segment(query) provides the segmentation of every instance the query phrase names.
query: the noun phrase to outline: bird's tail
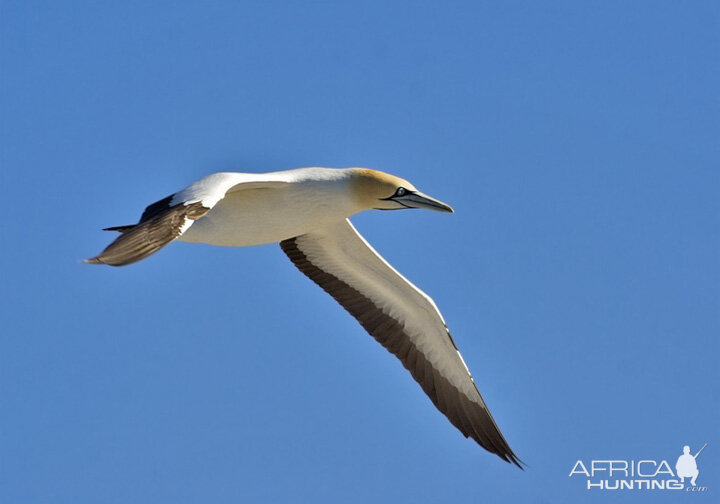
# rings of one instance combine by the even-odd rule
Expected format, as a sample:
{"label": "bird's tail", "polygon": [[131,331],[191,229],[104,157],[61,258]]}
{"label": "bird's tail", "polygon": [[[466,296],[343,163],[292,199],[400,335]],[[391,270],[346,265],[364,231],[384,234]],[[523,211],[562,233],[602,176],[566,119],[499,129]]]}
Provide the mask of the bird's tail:
{"label": "bird's tail", "polygon": [[132,230],[136,225],[125,225],[123,226],[117,226],[105,228],[102,230],[107,231],[116,231],[122,233],[120,234],[124,234]]}

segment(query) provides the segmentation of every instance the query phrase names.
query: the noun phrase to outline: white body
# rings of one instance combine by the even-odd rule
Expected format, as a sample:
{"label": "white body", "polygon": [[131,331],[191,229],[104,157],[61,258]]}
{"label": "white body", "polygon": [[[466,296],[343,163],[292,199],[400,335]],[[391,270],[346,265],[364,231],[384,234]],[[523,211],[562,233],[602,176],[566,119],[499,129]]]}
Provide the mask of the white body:
{"label": "white body", "polygon": [[350,195],[350,174],[348,170],[311,168],[263,174],[220,173],[211,175],[192,185],[177,195],[179,201],[204,201],[207,197],[209,187],[218,187],[218,179],[222,179],[221,188],[228,184],[234,185],[212,208],[203,218],[195,222],[178,240],[228,246],[245,246],[277,242],[314,231],[341,221],[361,210]]}

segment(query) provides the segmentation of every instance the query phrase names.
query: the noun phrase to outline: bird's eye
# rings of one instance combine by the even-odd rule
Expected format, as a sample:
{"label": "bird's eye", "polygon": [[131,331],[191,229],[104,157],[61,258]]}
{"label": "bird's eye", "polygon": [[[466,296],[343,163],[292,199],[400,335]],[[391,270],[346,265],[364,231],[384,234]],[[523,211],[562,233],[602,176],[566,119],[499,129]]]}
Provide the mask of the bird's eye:
{"label": "bird's eye", "polygon": [[399,187],[396,191],[395,195],[401,197],[405,195],[407,191],[405,188],[401,187]]}

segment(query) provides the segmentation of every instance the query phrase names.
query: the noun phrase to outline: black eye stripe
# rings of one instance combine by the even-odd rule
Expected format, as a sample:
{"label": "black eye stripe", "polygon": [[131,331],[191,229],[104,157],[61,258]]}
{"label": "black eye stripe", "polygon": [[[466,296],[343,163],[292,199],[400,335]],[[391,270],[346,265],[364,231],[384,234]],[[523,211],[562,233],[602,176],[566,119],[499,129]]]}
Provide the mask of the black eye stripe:
{"label": "black eye stripe", "polygon": [[409,194],[413,194],[415,192],[402,187],[398,187],[393,195],[387,198],[381,198],[381,200],[391,200],[394,198],[401,197],[405,196]]}

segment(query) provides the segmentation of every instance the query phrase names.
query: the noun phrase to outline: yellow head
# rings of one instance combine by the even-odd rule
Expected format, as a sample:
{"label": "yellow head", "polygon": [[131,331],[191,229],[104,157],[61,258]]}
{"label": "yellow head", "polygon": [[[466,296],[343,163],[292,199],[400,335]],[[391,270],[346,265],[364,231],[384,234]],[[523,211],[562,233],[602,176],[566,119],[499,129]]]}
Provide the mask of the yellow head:
{"label": "yellow head", "polygon": [[352,196],[362,209],[396,210],[408,208],[424,208],[447,212],[454,212],[450,206],[426,195],[418,191],[413,184],[403,179],[380,171],[363,168],[352,168],[351,173],[351,182],[350,186]]}

